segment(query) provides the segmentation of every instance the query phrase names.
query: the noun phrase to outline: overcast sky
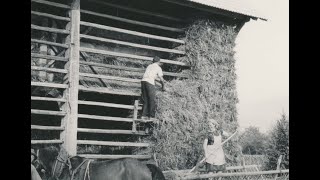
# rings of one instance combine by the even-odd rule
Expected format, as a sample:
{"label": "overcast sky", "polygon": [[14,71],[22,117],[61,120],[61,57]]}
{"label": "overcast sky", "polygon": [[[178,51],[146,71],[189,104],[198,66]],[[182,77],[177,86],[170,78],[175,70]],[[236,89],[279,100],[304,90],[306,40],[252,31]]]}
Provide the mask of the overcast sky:
{"label": "overcast sky", "polygon": [[241,129],[251,126],[256,126],[263,132],[267,132],[280,116],[282,112],[289,113],[289,0],[243,0],[248,2],[260,13],[266,16],[269,21],[256,20],[252,20],[244,25],[240,32],[236,41],[236,65],[238,78],[237,83],[238,96],[240,101],[238,105],[238,117]]}

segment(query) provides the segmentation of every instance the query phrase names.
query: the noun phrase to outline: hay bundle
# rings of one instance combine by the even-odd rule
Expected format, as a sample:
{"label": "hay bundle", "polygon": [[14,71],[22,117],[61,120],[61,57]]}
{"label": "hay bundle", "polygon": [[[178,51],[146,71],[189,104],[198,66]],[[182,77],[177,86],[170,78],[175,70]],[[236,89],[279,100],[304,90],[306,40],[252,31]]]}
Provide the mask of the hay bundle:
{"label": "hay bundle", "polygon": [[[185,80],[174,80],[166,84],[168,91],[164,92],[158,91],[157,95],[158,99],[157,118],[161,120],[155,130],[153,135],[146,140],[153,144],[150,150],[155,153],[160,166],[163,170],[176,169],[187,169],[193,167],[203,156],[202,144],[208,129],[207,124],[207,118],[214,118],[222,125],[223,129],[229,132],[234,132],[238,126],[236,105],[238,102],[236,90],[236,86],[235,61],[233,57],[234,53],[233,49],[235,45],[236,32],[232,27],[210,21],[200,20],[191,25],[186,32],[186,55],[183,60],[192,66],[189,79]],[[235,138],[224,145],[226,157],[228,163],[236,163],[240,150]]]}

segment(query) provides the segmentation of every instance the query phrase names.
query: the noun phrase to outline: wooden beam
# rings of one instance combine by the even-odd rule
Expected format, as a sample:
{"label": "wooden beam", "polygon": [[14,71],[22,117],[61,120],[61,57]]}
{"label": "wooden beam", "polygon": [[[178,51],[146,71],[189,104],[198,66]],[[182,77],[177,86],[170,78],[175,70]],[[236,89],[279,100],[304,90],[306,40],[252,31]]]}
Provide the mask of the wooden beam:
{"label": "wooden beam", "polygon": [[137,119],[139,105],[139,101],[137,100],[135,100],[134,103],[134,108],[133,117],[132,132],[136,133],[137,132],[136,127],[136,121],[138,118]]}
{"label": "wooden beam", "polygon": [[248,172],[230,173],[224,173],[206,174],[196,174],[188,175],[180,178],[183,179],[201,179],[206,178],[223,177],[227,177],[242,176],[246,176],[263,175],[274,174],[289,173],[289,169],[285,170],[276,170],[266,171],[252,172]]}
{"label": "wooden beam", "polygon": [[62,98],[55,98],[45,97],[41,97],[31,96],[31,100],[46,101],[62,102],[66,102],[66,99]]}
{"label": "wooden beam", "polygon": [[124,82],[139,83],[141,82],[141,79],[123,78],[125,77],[110,76],[97,74],[84,73],[80,73],[79,75],[85,77],[98,78],[112,80],[122,81]]}
{"label": "wooden beam", "polygon": [[205,5],[200,4],[189,1],[190,2],[185,1],[169,0],[162,0],[170,3],[177,4],[182,6],[189,7],[195,9],[197,9],[203,11],[208,12],[214,15],[215,14],[220,15],[231,18],[243,19],[248,15],[244,15],[237,13],[236,13],[229,11],[213,7],[209,7]]}
{"label": "wooden beam", "polygon": [[[126,71],[141,72],[140,76],[141,74],[142,76],[145,70],[144,68],[137,68],[122,66],[112,65],[108,64],[98,63],[92,62],[80,61],[80,64],[85,65],[96,66],[100,67],[104,67],[112,69],[124,70]],[[188,76],[184,74],[179,73],[167,72],[163,72],[164,76],[168,76],[181,77],[187,78]]]}
{"label": "wooden beam", "polygon": [[145,143],[129,142],[122,142],[106,141],[101,141],[85,140],[77,140],[77,144],[79,145],[80,144],[84,144],[89,145],[87,144],[94,145],[111,146],[120,146],[137,147],[148,147],[149,145],[149,143]]}
{"label": "wooden beam", "polygon": [[31,57],[36,58],[40,58],[51,59],[53,60],[67,62],[68,60],[68,58],[55,56],[47,55],[39,54],[35,53],[31,53]]}
{"label": "wooden beam", "polygon": [[[119,57],[123,57],[135,59],[148,61],[152,62],[153,61],[153,57],[151,57],[136,55],[128,54],[116,52],[111,51],[101,50],[90,48],[86,48],[82,47],[81,46],[80,51],[92,53],[99,54],[114,56]],[[176,61],[175,61],[164,59],[160,59],[160,62],[164,63],[177,65],[184,66],[189,66],[182,62]]]}
{"label": "wooden beam", "polygon": [[70,6],[68,5],[58,3],[42,0],[32,0],[30,1],[34,2],[47,5],[51,6],[56,7],[67,9],[70,9]]}
{"label": "wooden beam", "polygon": [[132,105],[117,104],[113,103],[96,102],[92,101],[84,101],[80,100],[79,99],[78,104],[85,105],[101,106],[106,107],[120,108],[125,109],[133,110],[134,108],[134,106]]}
{"label": "wooden beam", "polygon": [[102,25],[94,23],[87,22],[81,21],[80,24],[84,26],[87,26],[102,29],[112,31],[129,34],[142,37],[149,38],[166,41],[174,42],[182,44],[184,44],[186,43],[182,40],[171,38],[161,36],[153,35],[145,33],[141,33],[141,32],[134,31],[118,28],[113,27],[109,26]]}
{"label": "wooden beam", "polygon": [[60,111],[43,110],[34,109],[31,109],[31,114],[35,114],[48,115],[63,116],[67,115],[66,114],[66,112]]}
{"label": "wooden beam", "polygon": [[78,118],[92,119],[97,120],[112,121],[127,122],[132,122],[132,118],[124,118],[118,117],[102,116],[92,115],[82,114],[78,114]]}
{"label": "wooden beam", "polygon": [[94,92],[106,94],[124,95],[129,96],[139,96],[142,94],[131,91],[118,90],[114,90],[106,88],[91,87],[87,87],[80,85],[79,88],[79,90],[84,91],[90,92]]}
{"label": "wooden beam", "polygon": [[124,10],[131,12],[137,13],[145,15],[157,17],[169,20],[180,22],[187,22],[183,19],[173,17],[158,13],[147,11],[139,9],[129,7],[125,6],[118,5],[114,4],[104,1],[103,2],[95,0],[89,0],[92,2],[98,3],[103,5],[107,5],[108,6],[113,7]]}
{"label": "wooden beam", "polygon": [[36,130],[64,130],[64,128],[63,127],[49,126],[43,126],[35,125],[31,125],[31,129]]}
{"label": "wooden beam", "polygon": [[64,142],[61,140],[31,140],[31,144],[60,144]]}
{"label": "wooden beam", "polygon": [[31,81],[31,86],[38,86],[45,87],[60,88],[68,88],[68,85],[64,84],[51,83],[41,82],[35,82]]}
{"label": "wooden beam", "polygon": [[152,157],[149,155],[111,155],[95,154],[78,154],[78,156],[87,158],[92,159],[112,159],[127,158],[144,159],[149,159]]}
{"label": "wooden beam", "polygon": [[54,72],[59,73],[68,73],[66,69],[61,69],[51,68],[43,67],[35,66],[31,66],[31,70],[40,71]]}
{"label": "wooden beam", "polygon": [[66,21],[70,21],[70,18],[68,17],[64,17],[50,14],[46,13],[39,12],[35,11],[31,11],[31,14],[34,15],[40,16],[43,17],[47,17],[53,19]]}
{"label": "wooden beam", "polygon": [[78,128],[78,132],[87,133],[94,133],[111,134],[121,134],[138,135],[146,135],[144,131],[139,131],[134,133],[130,130],[119,130],[111,129],[113,130],[107,129],[94,129],[82,128]]}
{"label": "wooden beam", "polygon": [[69,46],[66,44],[64,44],[52,42],[41,40],[35,39],[31,39],[31,42],[42,44],[53,45],[51,46],[56,46],[64,48],[68,48]]}
{"label": "wooden beam", "polygon": [[144,45],[133,43],[123,41],[115,40],[104,38],[97,37],[88,35],[80,35],[81,38],[93,40],[104,42],[117,44],[122,45],[134,47],[145,49],[164,52],[171,53],[173,53],[183,55],[186,53],[183,51],[172,49],[158,47],[152,46]]}
{"label": "wooden beam", "polygon": [[64,107],[67,113],[67,117],[63,120],[65,131],[61,134],[61,138],[65,141],[63,145],[66,150],[70,156],[75,156],[77,153],[77,137],[78,115],[78,104],[79,72],[80,64],[79,66],[80,46],[80,0],[73,0],[71,7],[70,18],[71,18],[70,25],[70,31],[70,35],[67,39],[70,43],[69,53],[65,53],[69,56],[69,68],[68,81],[69,88],[66,90],[67,106]]}
{"label": "wooden beam", "polygon": [[39,30],[49,32],[58,33],[65,34],[69,34],[70,32],[66,30],[54,28],[45,27],[39,26],[32,24],[31,25],[31,29]]}
{"label": "wooden beam", "polygon": [[118,21],[123,22],[130,24],[138,25],[152,28],[164,30],[181,33],[185,31],[184,30],[179,28],[176,28],[165,26],[149,23],[133,20],[128,19],[114,16],[100,13],[90,11],[86,10],[81,10],[81,14],[82,13],[88,14],[96,16],[110,19]]}

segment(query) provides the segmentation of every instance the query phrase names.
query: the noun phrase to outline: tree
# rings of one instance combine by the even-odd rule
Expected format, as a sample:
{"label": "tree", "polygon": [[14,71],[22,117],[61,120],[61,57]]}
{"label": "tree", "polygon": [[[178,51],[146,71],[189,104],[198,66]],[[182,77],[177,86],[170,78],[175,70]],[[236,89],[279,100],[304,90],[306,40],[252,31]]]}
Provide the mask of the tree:
{"label": "tree", "polygon": [[257,127],[250,126],[249,128],[246,128],[244,132],[240,134],[240,138],[239,140],[242,148],[242,152],[243,154],[258,155],[263,154],[265,153],[266,145],[267,138],[266,135],[262,134]]}
{"label": "tree", "polygon": [[269,134],[268,143],[266,154],[268,160],[266,164],[266,168],[269,169],[276,169],[277,163],[277,161],[280,155],[282,155],[282,158],[281,167],[287,169],[289,168],[289,119],[284,112],[281,116],[281,118],[277,121],[276,125],[272,128]]}

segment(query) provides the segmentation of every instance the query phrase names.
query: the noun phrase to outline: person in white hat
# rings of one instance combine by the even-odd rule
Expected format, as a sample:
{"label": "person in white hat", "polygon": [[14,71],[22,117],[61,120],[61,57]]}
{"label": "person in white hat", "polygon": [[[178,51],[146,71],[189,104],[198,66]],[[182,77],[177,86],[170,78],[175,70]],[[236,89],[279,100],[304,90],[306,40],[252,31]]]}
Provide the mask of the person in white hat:
{"label": "person in white hat", "polygon": [[219,126],[218,122],[213,119],[209,119],[209,132],[208,136],[204,139],[203,147],[205,155],[205,161],[206,171],[211,173],[225,171],[226,169],[226,165],[225,156],[222,145],[222,135],[230,136],[229,135],[231,134],[227,132],[222,130],[220,124]]}

